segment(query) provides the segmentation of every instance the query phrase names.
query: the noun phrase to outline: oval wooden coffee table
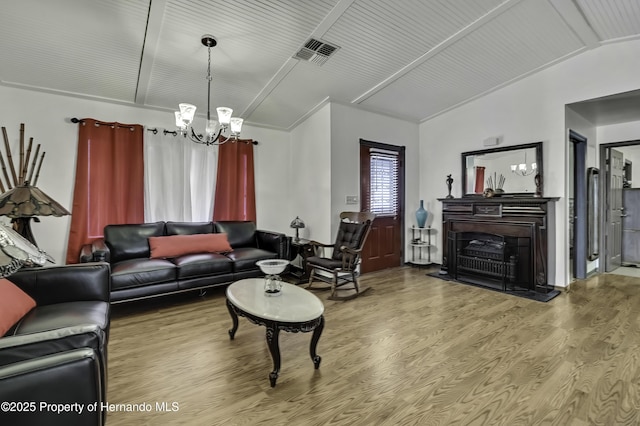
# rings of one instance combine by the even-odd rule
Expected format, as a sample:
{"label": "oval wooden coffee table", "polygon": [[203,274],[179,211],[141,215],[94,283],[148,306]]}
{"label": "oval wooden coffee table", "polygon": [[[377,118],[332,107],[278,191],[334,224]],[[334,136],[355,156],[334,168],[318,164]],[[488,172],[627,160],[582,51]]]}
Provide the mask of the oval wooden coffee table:
{"label": "oval wooden coffee table", "polygon": [[280,295],[276,297],[269,297],[264,294],[264,278],[252,278],[238,281],[228,286],[226,292],[226,303],[233,322],[233,327],[228,331],[232,341],[238,328],[238,316],[246,317],[249,321],[266,327],[266,338],[273,361],[274,369],[269,375],[271,387],[275,387],[280,370],[281,360],[278,340],[280,331],[293,332],[313,332],[310,347],[310,355],[316,369],[320,367],[321,357],[316,354],[316,347],[324,327],[324,306],[320,299],[310,292],[304,289],[284,282]]}

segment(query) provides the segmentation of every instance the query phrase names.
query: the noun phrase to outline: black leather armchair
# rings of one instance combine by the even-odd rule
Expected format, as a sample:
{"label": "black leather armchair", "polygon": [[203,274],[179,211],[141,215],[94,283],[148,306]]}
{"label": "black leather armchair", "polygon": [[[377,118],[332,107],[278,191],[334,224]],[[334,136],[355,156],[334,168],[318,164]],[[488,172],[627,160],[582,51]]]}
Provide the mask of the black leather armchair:
{"label": "black leather armchair", "polygon": [[[0,412],[0,424],[50,425],[103,424],[105,416],[99,412],[88,413],[85,406],[90,403],[101,404],[106,398],[107,358],[107,347],[110,323],[110,280],[109,265],[105,263],[89,263],[77,265],[24,269],[7,278],[36,300],[36,306],[28,313],[4,336],[0,337],[0,401],[13,403],[34,401],[38,404],[33,411],[29,406],[26,412]],[[86,412],[62,415],[42,407],[39,403],[84,404]]]}
{"label": "black leather armchair", "polygon": [[57,426],[72,426],[103,425],[106,417],[101,407],[105,401],[101,357],[95,350],[86,347],[33,358],[6,365],[0,366],[0,400],[5,405],[0,413],[0,423],[4,425]]}

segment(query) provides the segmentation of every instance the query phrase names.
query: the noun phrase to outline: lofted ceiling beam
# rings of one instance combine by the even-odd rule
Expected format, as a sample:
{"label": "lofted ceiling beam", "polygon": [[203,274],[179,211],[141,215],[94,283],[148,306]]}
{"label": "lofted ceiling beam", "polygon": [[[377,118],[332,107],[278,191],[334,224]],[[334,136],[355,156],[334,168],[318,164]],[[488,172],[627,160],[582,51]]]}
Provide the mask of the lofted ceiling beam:
{"label": "lofted ceiling beam", "polygon": [[584,14],[577,4],[572,0],[548,0],[562,18],[589,50],[598,47],[601,42],[600,38],[590,25]]}
{"label": "lofted ceiling beam", "polygon": [[[292,57],[295,52],[291,52],[291,57],[288,58],[282,66],[257,95],[241,114],[242,117],[249,117],[255,110],[280,83],[287,75],[300,61]],[[322,39],[324,35],[335,23],[354,2],[356,0],[340,0],[307,38],[302,42],[304,43],[310,38],[317,38]]]}
{"label": "lofted ceiling beam", "polygon": [[146,101],[153,63],[157,52],[158,42],[159,38],[166,6],[168,0],[152,0],[150,3],[144,42],[142,50],[135,97],[135,104],[145,105]]}

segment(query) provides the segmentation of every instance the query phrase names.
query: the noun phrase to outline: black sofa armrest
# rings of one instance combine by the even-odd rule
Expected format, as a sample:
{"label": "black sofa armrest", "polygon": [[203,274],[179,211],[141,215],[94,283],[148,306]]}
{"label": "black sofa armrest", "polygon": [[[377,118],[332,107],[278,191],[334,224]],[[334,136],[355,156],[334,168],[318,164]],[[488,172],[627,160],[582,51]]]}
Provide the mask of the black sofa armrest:
{"label": "black sofa armrest", "polygon": [[0,338],[0,366],[3,366],[31,359],[80,348],[91,348],[101,355],[101,363],[106,364],[106,347],[107,337],[105,331],[95,324],[89,324],[71,327],[67,327],[46,331],[21,335],[7,336]]}
{"label": "black sofa armrest", "polygon": [[110,294],[111,280],[109,263],[101,262],[47,267],[22,269],[7,278],[28,294],[35,300],[37,305],[47,305],[75,301],[99,301],[110,302]]}
{"label": "black sofa armrest", "polygon": [[257,248],[277,253],[279,259],[288,259],[290,252],[290,238],[285,235],[286,234],[276,232],[260,230],[256,230],[256,234]]}
{"label": "black sofa armrest", "polygon": [[[105,399],[104,387],[102,383],[99,356],[95,351],[89,348],[82,348],[20,362],[6,366],[0,366],[0,400],[4,403],[0,417],[5,425],[47,425],[51,426],[102,425],[105,419],[104,411],[99,408]],[[72,407],[83,407],[82,411],[55,412],[55,406],[42,406],[46,404],[76,404]],[[97,404],[98,409],[94,410],[86,409],[89,405]]]}
{"label": "black sofa armrest", "polygon": [[106,244],[104,238],[100,238],[89,244],[82,245],[79,260],[80,263],[97,262],[110,262],[110,250]]}
{"label": "black sofa armrest", "polygon": [[86,244],[81,247],[81,248],[79,256],[78,263],[85,263],[92,262],[93,260],[93,256],[92,245],[90,244]]}

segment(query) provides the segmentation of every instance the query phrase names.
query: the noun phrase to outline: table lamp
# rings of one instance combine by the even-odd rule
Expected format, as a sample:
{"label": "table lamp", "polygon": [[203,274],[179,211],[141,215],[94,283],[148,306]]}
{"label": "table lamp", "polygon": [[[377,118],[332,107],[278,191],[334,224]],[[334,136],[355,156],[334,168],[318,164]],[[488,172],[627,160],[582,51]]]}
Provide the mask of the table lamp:
{"label": "table lamp", "polygon": [[295,241],[299,241],[299,229],[301,228],[305,228],[305,224],[297,215],[296,218],[291,222],[290,227],[295,229],[296,232]]}
{"label": "table lamp", "polygon": [[19,185],[0,195],[0,214],[11,218],[15,230],[32,244],[37,246],[30,225],[32,219],[39,222],[38,216],[54,216],[58,217],[66,215],[71,215],[69,211],[38,188],[30,185],[26,180],[23,185]]}
{"label": "table lamp", "polygon": [[[30,138],[25,155],[25,127],[23,122],[20,126],[20,133],[19,160],[15,168],[6,129],[2,127],[6,158],[0,152],[0,164],[4,181],[0,178],[0,215],[6,216],[12,219],[13,227],[18,233],[32,244],[37,247],[30,225],[31,220],[39,222],[38,216],[62,216],[71,214],[68,210],[36,187],[45,152],[39,156],[41,144],[37,145],[31,164],[30,161],[34,138]],[[9,173],[6,166],[8,165]]]}

